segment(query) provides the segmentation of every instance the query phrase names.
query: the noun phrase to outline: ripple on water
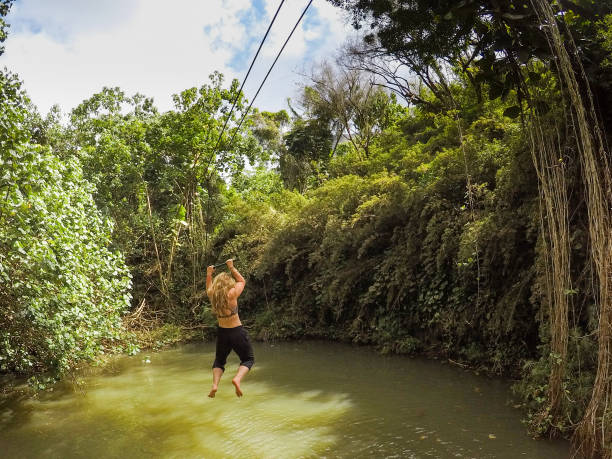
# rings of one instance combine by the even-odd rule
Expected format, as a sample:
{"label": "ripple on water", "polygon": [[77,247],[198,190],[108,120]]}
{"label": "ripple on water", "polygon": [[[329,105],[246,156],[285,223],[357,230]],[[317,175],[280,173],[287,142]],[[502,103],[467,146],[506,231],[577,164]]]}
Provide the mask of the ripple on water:
{"label": "ripple on water", "polygon": [[[192,457],[267,457],[271,458],[307,457],[333,446],[337,438],[333,427],[352,405],[346,394],[324,394],[318,389],[289,395],[281,393],[264,382],[252,380],[244,383],[248,390],[247,396],[237,400],[227,377],[214,400],[206,397],[204,381],[209,381],[211,373],[201,370],[187,372],[165,371],[152,365],[126,371],[107,380],[107,384],[98,384],[96,379],[90,380],[84,395],[66,394],[63,398],[46,400],[31,399],[25,402],[31,413],[27,425],[11,429],[15,438],[35,433],[40,443],[32,452],[52,457],[81,457],[97,449],[99,457],[142,457],[148,456],[185,458]],[[24,451],[23,444],[14,448],[12,457],[20,457]],[[12,410],[4,409],[2,417],[10,420]],[[0,436],[0,445],[6,439]],[[236,369],[229,367],[228,373]]]}
{"label": "ripple on water", "polygon": [[[515,458],[527,450],[532,458],[550,458],[564,448],[532,447],[535,443],[525,435],[517,414],[511,414],[500,399],[501,389],[496,393],[488,386],[475,395],[473,377],[461,375],[439,365],[403,359],[386,360],[368,351],[328,343],[320,344],[306,343],[271,346],[256,345],[257,364],[244,382],[245,398],[236,398],[230,379],[238,365],[233,357],[214,400],[207,397],[211,376],[210,365],[214,351],[214,346],[186,347],[147,356],[121,360],[115,364],[111,373],[84,377],[86,384],[84,393],[57,390],[53,393],[0,408],[0,454],[13,458],[48,457],[52,458],[113,457],[213,458],[382,457],[420,458],[427,457],[478,457]],[[372,392],[372,380],[377,381],[377,390]]]}

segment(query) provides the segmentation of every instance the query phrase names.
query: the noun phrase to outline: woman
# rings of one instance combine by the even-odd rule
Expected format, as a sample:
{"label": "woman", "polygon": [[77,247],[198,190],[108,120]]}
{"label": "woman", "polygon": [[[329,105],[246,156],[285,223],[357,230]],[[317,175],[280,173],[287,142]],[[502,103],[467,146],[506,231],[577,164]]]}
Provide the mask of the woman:
{"label": "woman", "polygon": [[223,374],[227,357],[232,349],[237,353],[241,361],[236,375],[232,380],[238,398],[243,395],[240,385],[242,379],[254,364],[254,353],[247,332],[242,326],[238,313],[237,299],[243,291],[246,283],[243,277],[233,265],[233,260],[231,259],[225,262],[232,275],[223,272],[219,274],[212,280],[214,266],[207,266],[206,291],[212,305],[212,311],[217,315],[218,323],[215,360],[213,364],[213,382],[209,397],[214,398],[221,378]]}

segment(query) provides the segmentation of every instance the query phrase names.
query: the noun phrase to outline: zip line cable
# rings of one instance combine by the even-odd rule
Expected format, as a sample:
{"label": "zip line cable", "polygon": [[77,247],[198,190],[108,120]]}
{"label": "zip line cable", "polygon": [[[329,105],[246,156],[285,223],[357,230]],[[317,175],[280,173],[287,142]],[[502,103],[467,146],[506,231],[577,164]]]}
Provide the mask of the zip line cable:
{"label": "zip line cable", "polygon": [[246,111],[243,115],[228,145],[231,146],[235,137],[252,106],[259,93],[272,70],[284,49],[287,44],[313,1],[314,0],[310,0],[300,16],[280,50],[265,76],[257,91],[255,95],[251,101]]}
{"label": "zip line cable", "polygon": [[[309,1],[285,41],[267,72],[256,93],[245,112],[241,118],[239,123],[230,140],[228,147],[232,145],[237,132],[238,132],[250,110],[255,100],[260,92],[268,77],[285,48],[313,1],[314,0],[309,0]],[[249,73],[265,39],[279,10],[285,0],[282,0],[277,11],[259,48],[255,57],[252,62],[246,77],[245,78],[245,82]],[[231,115],[231,110],[215,146],[215,151],[219,143],[219,142]],[[194,167],[199,157],[199,155],[194,162]],[[238,94],[239,95],[244,83],[243,83]]]}
{"label": "zip line cable", "polygon": [[281,0],[281,1],[271,22],[264,36],[252,61],[245,77],[238,92],[235,97],[229,114],[222,129],[221,133],[218,138],[215,146],[213,150],[217,150],[216,149],[219,143],[234,109],[238,98],[241,93],[245,83],[248,78],[252,68],[266,39],[268,35],[285,0]]}
{"label": "zip line cable", "polygon": [[[216,150],[233,112],[237,101],[247,80],[255,62],[266,39],[268,35],[285,0],[281,0],[281,1],[271,21],[265,34],[260,43],[256,53],[250,64],[249,68],[243,81],[238,92],[234,98],[230,111],[225,121],[224,125],[215,145],[213,149],[213,153]],[[200,155],[195,158],[192,168],[196,165]]]}

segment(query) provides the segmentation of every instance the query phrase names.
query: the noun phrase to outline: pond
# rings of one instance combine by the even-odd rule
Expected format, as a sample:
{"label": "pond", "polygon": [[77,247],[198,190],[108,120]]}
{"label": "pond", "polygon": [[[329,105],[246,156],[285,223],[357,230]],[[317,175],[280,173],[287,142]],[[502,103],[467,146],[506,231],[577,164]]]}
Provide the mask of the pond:
{"label": "pond", "polygon": [[3,457],[18,458],[150,458],[222,458],[226,457],[271,458],[323,457],[344,458],[364,457],[439,458],[561,458],[570,456],[567,442],[534,440],[527,436],[520,412],[509,405],[509,383],[480,376],[439,362],[395,356],[381,356],[370,348],[325,342],[301,342],[272,344],[255,343],[256,364],[242,382],[243,398],[236,397],[230,381],[238,366],[237,356],[231,353],[216,398],[207,398],[212,376],[210,368],[214,357],[214,343],[187,345],[164,351],[116,359],[100,374],[82,377],[81,389],[76,391],[66,384],[27,400],[7,402],[0,406],[0,447]]}

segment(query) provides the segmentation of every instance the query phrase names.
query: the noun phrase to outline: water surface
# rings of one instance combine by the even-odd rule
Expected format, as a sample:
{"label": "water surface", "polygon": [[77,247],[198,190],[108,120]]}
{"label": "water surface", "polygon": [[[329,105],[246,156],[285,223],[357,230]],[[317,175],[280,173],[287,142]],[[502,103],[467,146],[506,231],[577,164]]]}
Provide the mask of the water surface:
{"label": "water surface", "polygon": [[67,385],[33,399],[0,405],[0,449],[3,457],[18,458],[150,458],[219,458],[230,457],[295,458],[299,457],[504,458],[564,458],[569,456],[567,443],[535,440],[528,437],[520,421],[521,413],[510,406],[508,384],[435,362],[396,356],[382,356],[370,349],[334,343],[306,342],[302,343],[255,344],[256,365],[243,381],[244,398],[237,399],[230,381],[239,364],[235,354],[231,354],[215,400],[207,397],[211,381],[211,364],[214,358],[214,344],[189,345],[161,352],[117,359],[102,375],[83,376],[82,390],[74,392]]}

